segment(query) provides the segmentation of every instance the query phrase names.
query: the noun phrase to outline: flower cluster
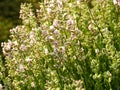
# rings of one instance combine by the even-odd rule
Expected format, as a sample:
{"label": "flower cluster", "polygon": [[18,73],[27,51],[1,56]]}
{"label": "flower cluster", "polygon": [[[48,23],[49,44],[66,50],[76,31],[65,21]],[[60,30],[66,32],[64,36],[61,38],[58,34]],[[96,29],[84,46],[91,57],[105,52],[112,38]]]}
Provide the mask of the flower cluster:
{"label": "flower cluster", "polygon": [[[44,0],[44,2],[39,3],[40,8],[35,11],[33,11],[31,4],[21,4],[20,17],[23,24],[16,27],[10,30],[11,35],[10,36],[10,40],[7,42],[3,42],[2,45],[3,54],[4,54],[6,62],[5,66],[7,69],[8,76],[3,76],[6,80],[3,80],[4,84],[3,88],[9,89],[22,90],[26,89],[30,90],[34,89],[47,90],[92,90],[93,88],[96,90],[100,89],[101,90],[107,89],[114,90],[119,90],[119,81],[120,81],[119,77],[120,69],[119,71],[120,62],[119,64],[120,52],[119,36],[120,32],[119,29],[120,19],[116,17],[118,12],[117,6],[116,9],[109,0],[103,1],[96,0],[92,0],[93,8],[90,8],[87,1],[75,0]],[[116,83],[118,84],[116,87]]]}

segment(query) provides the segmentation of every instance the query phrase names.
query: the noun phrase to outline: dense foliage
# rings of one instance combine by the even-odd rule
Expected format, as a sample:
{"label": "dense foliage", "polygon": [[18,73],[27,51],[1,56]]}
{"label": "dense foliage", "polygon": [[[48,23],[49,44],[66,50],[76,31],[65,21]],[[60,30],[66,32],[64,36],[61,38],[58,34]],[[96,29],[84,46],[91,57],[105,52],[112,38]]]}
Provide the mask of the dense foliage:
{"label": "dense foliage", "polygon": [[0,88],[7,90],[119,90],[120,88],[120,44],[120,16],[120,7],[116,4],[114,5],[112,1],[108,0],[91,0],[90,2],[78,0],[43,0],[45,1],[38,4],[40,8],[34,11],[31,4],[25,3],[21,5],[20,16],[20,20],[21,18],[23,24],[19,25],[14,28],[10,30],[11,35],[10,36],[11,39],[6,42],[2,43],[3,51],[6,60],[4,63],[1,59],[0,64],[0,75],[1,81]]}
{"label": "dense foliage", "polygon": [[19,4],[16,0],[12,0],[12,2],[9,0],[0,0],[0,44],[3,40],[4,41],[8,38],[9,34],[9,29],[14,27],[14,23],[15,25],[17,21],[19,15],[20,3]]}

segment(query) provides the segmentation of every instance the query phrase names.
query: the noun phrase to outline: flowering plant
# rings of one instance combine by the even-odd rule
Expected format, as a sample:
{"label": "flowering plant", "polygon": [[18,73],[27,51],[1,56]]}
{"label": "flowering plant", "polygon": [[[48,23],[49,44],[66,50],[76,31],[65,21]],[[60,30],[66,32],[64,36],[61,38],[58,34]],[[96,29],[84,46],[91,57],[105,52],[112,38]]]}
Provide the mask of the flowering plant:
{"label": "flowering plant", "polygon": [[79,0],[72,1],[70,0],[46,0],[38,5],[41,7],[35,11],[32,9],[32,5],[25,3],[21,5],[20,16],[20,20],[21,18],[23,24],[16,27],[10,30],[11,34],[11,39],[6,42],[2,43],[3,51],[4,56],[5,54],[6,63],[4,67],[7,71],[7,75],[3,77],[2,81],[5,82],[3,88],[13,90],[13,89],[22,90],[26,89],[30,90],[32,89],[39,90],[98,90],[120,90],[120,85],[119,87],[120,81],[119,77],[120,71],[119,67],[120,65],[120,46],[119,42],[120,40],[119,35],[120,33],[119,28],[120,21],[119,17],[119,12],[118,7],[114,6],[111,1],[107,0],[102,1],[98,0],[93,0],[89,3],[93,4],[93,7],[89,7],[88,2]]}

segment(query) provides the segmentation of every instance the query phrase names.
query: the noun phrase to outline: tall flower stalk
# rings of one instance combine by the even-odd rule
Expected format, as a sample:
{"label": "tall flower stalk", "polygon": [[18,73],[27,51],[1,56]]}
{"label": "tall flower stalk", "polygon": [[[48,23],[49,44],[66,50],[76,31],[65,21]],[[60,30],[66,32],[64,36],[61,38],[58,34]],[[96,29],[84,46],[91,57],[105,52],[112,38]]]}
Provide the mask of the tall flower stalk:
{"label": "tall flower stalk", "polygon": [[43,0],[45,1],[39,4],[40,8],[36,10],[36,11],[32,9],[32,5],[27,3],[21,4],[20,17],[22,24],[17,26],[10,30],[11,35],[10,36],[11,39],[6,42],[2,42],[2,48],[6,61],[5,67],[6,67],[8,71],[8,75],[3,79],[4,85],[1,87],[10,90],[15,89],[22,90],[26,89],[45,90],[105,90],[120,90],[119,84],[120,78],[119,80],[119,75],[120,71],[119,68],[120,64],[119,62],[120,54],[119,33],[119,26],[118,26],[120,19],[115,17],[119,13],[113,3],[108,0],[103,1],[95,0],[91,0],[92,8],[88,9],[88,5],[85,0],[83,2],[79,0],[74,1],[68,0]]}

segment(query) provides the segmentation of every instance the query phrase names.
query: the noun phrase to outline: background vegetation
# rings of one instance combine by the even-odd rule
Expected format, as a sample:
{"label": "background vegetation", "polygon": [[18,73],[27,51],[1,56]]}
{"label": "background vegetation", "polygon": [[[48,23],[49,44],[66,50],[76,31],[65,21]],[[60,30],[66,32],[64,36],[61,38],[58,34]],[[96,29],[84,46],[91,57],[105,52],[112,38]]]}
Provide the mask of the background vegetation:
{"label": "background vegetation", "polygon": [[20,20],[18,19],[19,17],[20,4],[25,2],[29,2],[33,3],[35,7],[37,7],[37,5],[35,5],[38,1],[42,1],[40,0],[11,0],[13,1],[9,0],[0,0],[0,42],[7,40],[9,36],[9,29],[10,29],[14,27],[16,26],[14,25],[20,24]]}

